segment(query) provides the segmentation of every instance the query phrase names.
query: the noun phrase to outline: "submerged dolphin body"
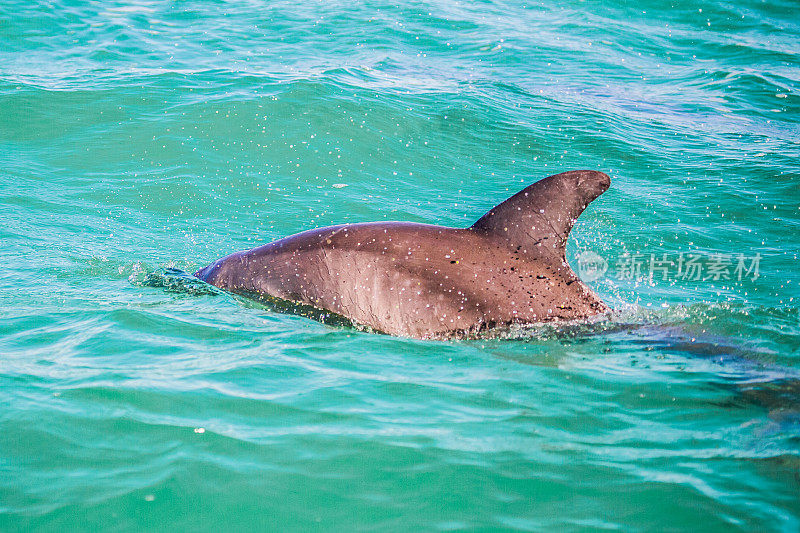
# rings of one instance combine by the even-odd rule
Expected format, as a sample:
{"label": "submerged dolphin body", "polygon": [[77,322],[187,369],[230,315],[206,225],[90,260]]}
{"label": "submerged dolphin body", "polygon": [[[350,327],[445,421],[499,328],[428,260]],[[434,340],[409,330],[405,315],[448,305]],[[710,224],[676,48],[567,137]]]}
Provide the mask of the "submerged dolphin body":
{"label": "submerged dolphin body", "polygon": [[402,222],[382,222],[339,225],[306,231],[248,251],[231,254],[194,273],[199,279],[230,292],[284,300],[329,311],[388,334],[420,338],[443,338],[455,335],[472,335],[492,326],[585,318],[609,309],[574,273],[565,260],[565,247],[571,227],[586,206],[609,188],[610,178],[600,171],[578,170],[554,175],[536,182],[490,210],[468,229]]}

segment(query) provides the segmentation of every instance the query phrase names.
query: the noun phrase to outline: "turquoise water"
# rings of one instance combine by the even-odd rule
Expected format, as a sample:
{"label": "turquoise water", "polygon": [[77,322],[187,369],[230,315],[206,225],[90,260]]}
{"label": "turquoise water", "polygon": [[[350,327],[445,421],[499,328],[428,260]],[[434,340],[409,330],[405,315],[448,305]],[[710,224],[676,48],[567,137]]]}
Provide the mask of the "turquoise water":
{"label": "turquoise water", "polygon": [[[727,529],[797,531],[800,526],[800,143],[800,23],[795,2],[466,2],[103,2],[7,0],[0,5],[0,492],[0,530],[438,529],[583,530]],[[489,208],[540,177],[578,167],[610,173],[613,187],[586,211],[572,233],[567,259],[617,312],[597,323],[512,329],[489,339],[428,343],[385,336],[283,314],[213,291],[184,275],[226,254],[313,227],[345,222],[400,220],[459,226],[470,224]]]}

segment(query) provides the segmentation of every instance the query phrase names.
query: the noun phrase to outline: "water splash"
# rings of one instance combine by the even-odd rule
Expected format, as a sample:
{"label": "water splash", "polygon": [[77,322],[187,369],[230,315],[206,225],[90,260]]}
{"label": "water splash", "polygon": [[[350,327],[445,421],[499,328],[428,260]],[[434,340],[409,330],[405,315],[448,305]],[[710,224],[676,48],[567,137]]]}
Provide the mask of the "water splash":
{"label": "water splash", "polygon": [[167,267],[151,272],[147,272],[143,270],[137,272],[131,275],[130,281],[135,285],[146,287],[162,288],[167,292],[185,294],[195,296],[220,295],[226,294],[225,292],[177,268]]}

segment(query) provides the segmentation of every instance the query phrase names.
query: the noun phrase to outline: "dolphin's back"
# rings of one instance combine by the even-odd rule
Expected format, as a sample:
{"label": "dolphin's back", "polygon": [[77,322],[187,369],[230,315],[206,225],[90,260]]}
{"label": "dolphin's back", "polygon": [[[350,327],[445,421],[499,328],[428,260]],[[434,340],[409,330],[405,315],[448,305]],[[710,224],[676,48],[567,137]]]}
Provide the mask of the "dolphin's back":
{"label": "dolphin's back", "polygon": [[[563,244],[574,221],[591,195],[579,185],[598,184],[587,176],[565,173],[564,184],[551,179],[537,190],[538,182],[494,208],[469,229],[400,222],[354,224],[328,227],[303,232],[248,251],[232,254],[197,272],[197,276],[214,285],[233,292],[271,296],[328,310],[387,333],[415,337],[441,337],[457,332],[474,332],[493,325],[586,317],[606,310],[604,304],[577,278],[564,260]],[[569,191],[577,186],[583,197],[557,201],[546,196]]]}

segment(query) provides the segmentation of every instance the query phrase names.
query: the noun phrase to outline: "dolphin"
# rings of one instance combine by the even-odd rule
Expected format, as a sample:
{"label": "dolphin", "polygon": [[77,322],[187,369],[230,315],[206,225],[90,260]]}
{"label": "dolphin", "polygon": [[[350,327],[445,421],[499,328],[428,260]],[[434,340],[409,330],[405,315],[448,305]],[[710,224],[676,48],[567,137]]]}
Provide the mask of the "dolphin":
{"label": "dolphin", "polygon": [[230,254],[197,271],[194,276],[225,291],[271,301],[275,299],[345,317],[349,321],[392,335],[424,339],[475,336],[488,329],[516,324],[582,319],[608,311],[606,304],[576,276],[565,259],[565,247],[570,230],[585,207],[610,187],[610,176],[596,170],[573,170],[541,179],[494,207],[467,229],[406,222],[378,222],[346,224],[308,230],[250,250]]}

